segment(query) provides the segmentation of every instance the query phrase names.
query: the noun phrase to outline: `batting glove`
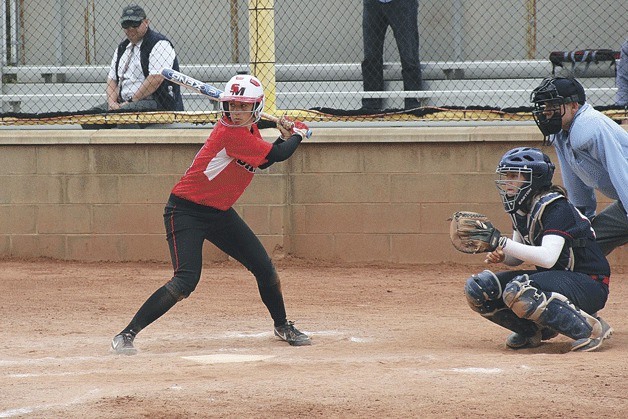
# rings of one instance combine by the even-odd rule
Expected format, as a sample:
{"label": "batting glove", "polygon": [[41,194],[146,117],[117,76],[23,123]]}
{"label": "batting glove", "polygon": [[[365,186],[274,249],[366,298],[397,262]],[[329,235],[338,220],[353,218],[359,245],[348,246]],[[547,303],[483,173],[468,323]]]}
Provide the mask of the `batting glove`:
{"label": "batting glove", "polygon": [[301,136],[302,140],[304,140],[307,138],[307,134],[309,130],[309,128],[306,124],[302,122],[297,120],[298,121],[294,121],[294,126],[292,130],[292,133]]}

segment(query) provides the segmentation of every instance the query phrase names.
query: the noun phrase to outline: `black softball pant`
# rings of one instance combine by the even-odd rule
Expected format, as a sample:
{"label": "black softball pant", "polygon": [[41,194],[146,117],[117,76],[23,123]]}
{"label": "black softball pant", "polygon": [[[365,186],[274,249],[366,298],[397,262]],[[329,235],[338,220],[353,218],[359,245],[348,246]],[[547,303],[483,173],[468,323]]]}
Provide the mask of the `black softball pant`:
{"label": "black softball pant", "polygon": [[194,291],[200,279],[202,267],[202,250],[205,239],[246,267],[256,278],[260,294],[276,325],[285,324],[286,314],[279,280],[276,271],[268,254],[258,238],[232,207],[225,211],[200,205],[171,195],[164,212],[164,221],[175,276],[165,286],[184,299]]}
{"label": "black softball pant", "polygon": [[511,280],[520,275],[528,274],[530,279],[539,290],[546,293],[555,292],[567,297],[576,307],[592,315],[604,307],[608,297],[608,286],[604,284],[601,280],[594,279],[589,275],[583,273],[567,271],[553,270],[542,271],[536,270],[516,270],[512,271],[504,271],[496,273],[503,290]]}

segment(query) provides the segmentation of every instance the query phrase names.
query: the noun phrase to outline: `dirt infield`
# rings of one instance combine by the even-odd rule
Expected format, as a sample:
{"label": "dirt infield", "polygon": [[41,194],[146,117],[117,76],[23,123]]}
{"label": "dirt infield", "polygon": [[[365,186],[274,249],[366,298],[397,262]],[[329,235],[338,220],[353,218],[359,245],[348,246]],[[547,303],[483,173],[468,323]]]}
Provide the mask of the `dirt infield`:
{"label": "dirt infield", "polygon": [[462,293],[464,279],[481,268],[460,266],[337,266],[288,261],[278,264],[289,315],[315,342],[309,347],[291,347],[272,336],[270,319],[259,298],[253,277],[240,266],[232,263],[206,266],[197,291],[140,334],[135,342],[140,352],[137,356],[120,356],[109,353],[110,338],[125,326],[142,302],[172,274],[170,266],[163,264],[84,264],[42,260],[28,261],[0,260],[0,417],[50,418],[55,417],[107,418],[268,417],[327,417],[344,418],[384,417],[459,418],[596,417],[611,418],[628,417],[628,327],[625,320],[628,315],[628,273],[615,273],[611,280],[611,297],[602,314],[616,332],[597,353],[568,353],[570,340],[561,336],[537,348],[514,351],[506,349],[503,341],[509,333],[469,310]]}

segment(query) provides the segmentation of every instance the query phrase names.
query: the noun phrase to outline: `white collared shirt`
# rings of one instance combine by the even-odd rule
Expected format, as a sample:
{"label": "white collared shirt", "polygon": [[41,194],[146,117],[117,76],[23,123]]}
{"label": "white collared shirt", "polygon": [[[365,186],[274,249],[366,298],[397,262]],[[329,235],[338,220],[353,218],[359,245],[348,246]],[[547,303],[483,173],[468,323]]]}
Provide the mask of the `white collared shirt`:
{"label": "white collared shirt", "polygon": [[[129,43],[118,63],[118,67],[116,72],[117,50],[114,53],[110,68],[108,75],[109,79],[116,80],[116,74],[119,74],[119,87],[121,87],[121,96],[124,101],[129,100],[137,91],[145,79],[141,66],[140,55],[140,47],[143,41],[139,41],[133,49],[133,44]],[[162,40],[155,44],[151,52],[149,59],[149,75],[160,74],[162,68],[172,68],[176,54],[174,50],[168,41]],[[125,66],[127,67],[125,72]]]}

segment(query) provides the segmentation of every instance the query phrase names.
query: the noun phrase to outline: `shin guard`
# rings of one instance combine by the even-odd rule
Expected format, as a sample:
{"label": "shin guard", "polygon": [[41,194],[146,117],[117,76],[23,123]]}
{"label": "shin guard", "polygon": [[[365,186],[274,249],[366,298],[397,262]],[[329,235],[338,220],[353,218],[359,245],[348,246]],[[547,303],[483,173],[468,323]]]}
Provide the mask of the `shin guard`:
{"label": "shin guard", "polygon": [[505,288],[503,298],[506,305],[518,316],[532,321],[542,326],[548,327],[575,340],[586,338],[594,338],[602,334],[602,328],[600,323],[597,319],[576,307],[564,296],[556,292],[545,293],[533,286],[527,275],[515,277]]}

